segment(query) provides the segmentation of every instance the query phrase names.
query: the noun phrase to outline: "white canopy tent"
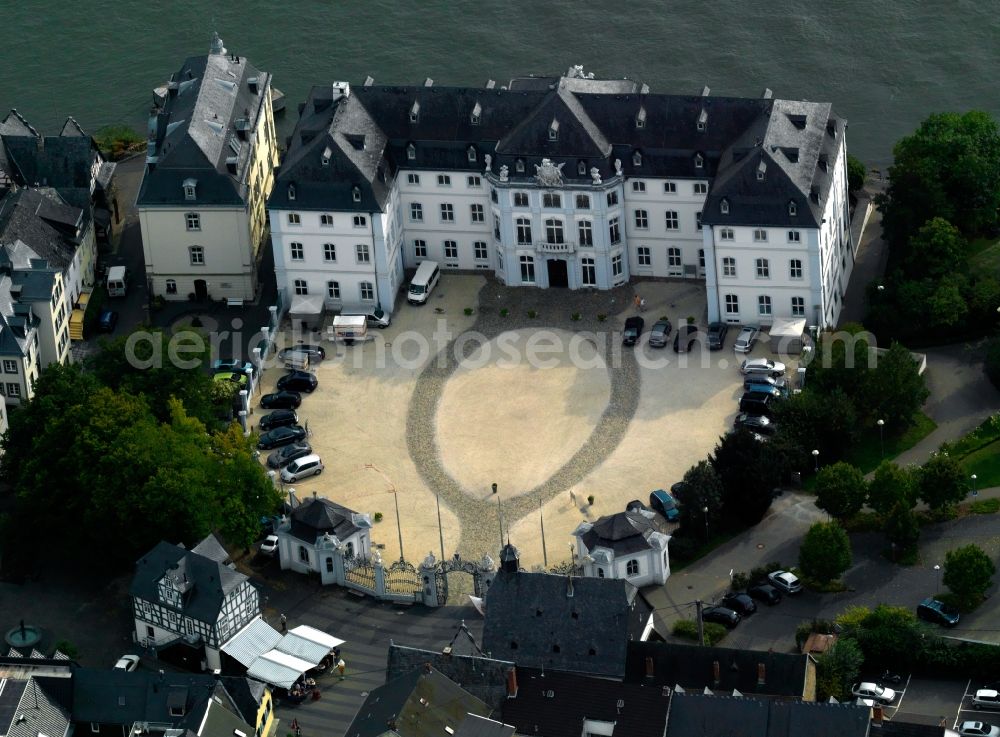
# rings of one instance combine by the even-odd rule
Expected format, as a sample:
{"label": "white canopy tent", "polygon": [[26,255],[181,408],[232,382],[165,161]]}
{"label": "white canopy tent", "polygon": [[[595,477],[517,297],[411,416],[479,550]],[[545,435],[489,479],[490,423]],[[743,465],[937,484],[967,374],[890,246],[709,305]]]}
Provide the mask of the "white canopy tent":
{"label": "white canopy tent", "polygon": [[247,675],[258,680],[289,690],[293,685],[303,674],[315,665],[310,662],[276,650],[271,650],[255,659],[248,669]]}
{"label": "white canopy tent", "polygon": [[806,328],[806,318],[775,318],[769,330],[771,351],[778,354],[801,353],[804,335]]}
{"label": "white canopy tent", "polygon": [[325,298],[321,295],[295,295],[292,299],[289,311],[289,315],[292,320],[300,320],[308,327],[312,329],[318,329],[325,309]]}
{"label": "white canopy tent", "polygon": [[283,635],[262,619],[257,618],[222,646],[222,651],[247,667],[247,675],[279,687],[290,688],[300,676],[319,665],[335,647],[342,645],[344,641],[315,628],[301,624]]}

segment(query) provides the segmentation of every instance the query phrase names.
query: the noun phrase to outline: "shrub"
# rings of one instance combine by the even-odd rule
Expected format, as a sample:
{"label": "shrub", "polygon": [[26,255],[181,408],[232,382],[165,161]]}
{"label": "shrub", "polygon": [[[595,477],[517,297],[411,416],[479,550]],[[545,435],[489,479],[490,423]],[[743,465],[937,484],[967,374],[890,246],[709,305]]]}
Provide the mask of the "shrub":
{"label": "shrub", "polygon": [[603,322],[607,320],[607,315],[603,313],[597,314],[597,318],[599,322]]}
{"label": "shrub", "polygon": [[942,581],[954,595],[956,604],[966,611],[972,609],[982,601],[985,593],[992,584],[992,577],[996,570],[994,563],[980,547],[974,544],[969,544],[946,553]]}
{"label": "shrub", "polygon": [[379,512],[375,512],[373,516],[374,522],[378,523],[382,521],[383,519],[383,513]]}
{"label": "shrub", "polygon": [[661,315],[659,318],[660,321],[665,321],[669,322],[669,317],[665,315]]}
{"label": "shrub", "polygon": [[595,496],[593,495],[588,495],[587,500],[589,505],[593,505],[595,500]]}
{"label": "shrub", "polygon": [[500,316],[502,317],[506,317],[510,314],[508,308],[501,308],[499,312]]}
{"label": "shrub", "polygon": [[531,319],[533,319],[537,317],[537,311],[533,309],[529,309],[527,313],[527,316]]}
{"label": "shrub", "polygon": [[471,316],[474,312],[473,308],[469,307],[465,308],[464,309],[464,314],[467,316]]}
{"label": "shrub", "polygon": [[693,316],[689,316],[686,318],[687,324],[692,325],[696,322],[696,318]]}
{"label": "shrub", "polygon": [[864,163],[852,155],[848,155],[847,165],[848,181],[848,187],[850,192],[854,192],[860,189],[864,186],[867,171]]}
{"label": "shrub", "polygon": [[571,320],[574,321],[579,321],[581,318],[581,314],[578,312],[573,312],[571,316]]}
{"label": "shrub", "polygon": [[985,499],[972,502],[969,508],[970,513],[977,514],[992,514],[1000,512],[1000,499],[994,499]]}
{"label": "shrub", "polygon": [[[695,642],[698,642],[698,632],[697,623],[692,619],[684,619],[674,623],[672,632],[675,636]],[[705,644],[709,646],[713,646],[724,638],[727,632],[723,625],[712,622],[705,622],[703,625]]]}

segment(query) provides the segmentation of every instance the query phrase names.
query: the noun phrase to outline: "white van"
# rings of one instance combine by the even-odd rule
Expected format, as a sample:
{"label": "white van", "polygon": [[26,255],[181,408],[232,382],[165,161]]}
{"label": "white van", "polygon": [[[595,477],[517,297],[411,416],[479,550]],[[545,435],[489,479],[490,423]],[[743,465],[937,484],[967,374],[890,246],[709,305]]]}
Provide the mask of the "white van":
{"label": "white van", "polygon": [[419,265],[417,270],[409,285],[407,299],[410,304],[424,304],[439,280],[440,271],[437,262],[431,261],[423,261]]}
{"label": "white van", "polygon": [[106,284],[107,292],[109,297],[122,297],[126,295],[128,283],[128,270],[123,266],[114,266],[109,269]]}

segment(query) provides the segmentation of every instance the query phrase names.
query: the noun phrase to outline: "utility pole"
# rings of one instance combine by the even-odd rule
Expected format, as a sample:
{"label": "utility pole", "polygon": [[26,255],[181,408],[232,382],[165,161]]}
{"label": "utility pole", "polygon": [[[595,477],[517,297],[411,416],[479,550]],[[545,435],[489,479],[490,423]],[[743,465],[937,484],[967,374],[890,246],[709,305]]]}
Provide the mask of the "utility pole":
{"label": "utility pole", "polygon": [[540,525],[541,529],[541,537],[543,549],[543,564],[547,569],[547,556],[545,538],[544,521],[542,509],[542,503],[540,499],[539,502]]}
{"label": "utility pole", "polygon": [[443,563],[445,554],[444,552],[443,529],[441,519],[439,492],[435,491],[437,510],[437,517],[439,528],[439,536],[440,544],[441,560]]}
{"label": "utility pole", "polygon": [[697,622],[698,641],[700,645],[704,646],[704,628],[702,614],[702,600],[696,600]]}
{"label": "utility pole", "polygon": [[498,484],[494,481],[491,486],[492,493],[497,496],[499,529],[500,535],[500,549],[502,550],[504,546],[503,523],[501,501],[498,492]]}
{"label": "utility pole", "polygon": [[393,493],[400,553],[400,561],[404,561],[403,542],[398,503],[398,495],[395,486],[384,472],[373,464],[365,464],[365,470],[372,470],[377,472],[385,481],[389,487],[389,492]]}

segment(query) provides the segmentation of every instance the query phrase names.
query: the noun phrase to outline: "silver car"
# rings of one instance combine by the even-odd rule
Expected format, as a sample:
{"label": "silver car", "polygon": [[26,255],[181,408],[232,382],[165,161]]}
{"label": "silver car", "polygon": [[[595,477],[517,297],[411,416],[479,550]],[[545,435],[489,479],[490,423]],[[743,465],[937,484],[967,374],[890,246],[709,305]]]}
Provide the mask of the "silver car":
{"label": "silver car", "polygon": [[315,454],[310,454],[293,461],[282,469],[280,474],[281,480],[285,483],[290,483],[298,481],[308,477],[318,475],[322,473],[324,466],[319,456]]}
{"label": "silver car", "polygon": [[758,358],[744,360],[740,366],[741,373],[745,375],[756,374],[760,374],[775,377],[780,377],[784,375],[786,368],[783,363],[764,358]]}
{"label": "silver car", "polygon": [[743,326],[735,341],[734,350],[741,353],[749,353],[753,348],[757,340],[759,333],[759,329],[754,326]]}
{"label": "silver car", "polygon": [[653,325],[649,335],[648,341],[650,346],[659,348],[667,346],[668,338],[671,332],[672,328],[670,321],[662,318]]}

